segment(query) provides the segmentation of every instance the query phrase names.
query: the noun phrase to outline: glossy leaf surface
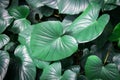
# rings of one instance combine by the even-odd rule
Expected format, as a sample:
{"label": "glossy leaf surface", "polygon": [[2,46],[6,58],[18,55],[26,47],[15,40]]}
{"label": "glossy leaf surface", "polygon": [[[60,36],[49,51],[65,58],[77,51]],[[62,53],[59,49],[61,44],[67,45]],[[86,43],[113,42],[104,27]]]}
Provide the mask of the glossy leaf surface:
{"label": "glossy leaf surface", "polygon": [[4,34],[0,34],[0,49],[9,42],[10,38],[8,36]]}
{"label": "glossy leaf surface", "polygon": [[77,49],[77,44],[76,40],[72,37],[68,35],[65,35],[63,31],[63,27],[61,23],[58,21],[47,21],[49,22],[45,22],[35,25],[34,28],[32,32],[30,44],[30,47],[32,51],[32,54],[31,55],[35,58],[43,60],[50,61],[59,60],[67,57],[72,55]]}
{"label": "glossy leaf surface", "polygon": [[29,7],[25,5],[20,6],[14,7],[13,7],[9,9],[9,11],[10,15],[14,17],[16,19],[26,18],[28,16],[29,12]]}
{"label": "glossy leaf surface", "polygon": [[88,78],[88,79],[92,80],[95,79],[110,80],[119,80],[120,79],[120,75],[116,65],[113,63],[108,64],[104,66],[102,63],[102,61],[100,60],[101,59],[96,56],[92,55],[93,56],[88,57],[85,67],[85,73]]}
{"label": "glossy leaf surface", "polygon": [[71,14],[72,15],[77,14],[85,10],[88,5],[88,0],[57,0],[58,2],[58,8],[60,13],[67,14]]}
{"label": "glossy leaf surface", "polygon": [[8,11],[2,8],[0,8],[0,33],[1,33],[9,26],[13,19],[12,18],[9,14]]}
{"label": "glossy leaf surface", "polygon": [[6,74],[8,67],[10,59],[9,54],[7,52],[3,51],[0,50],[0,80],[3,80],[5,75],[6,75]]}
{"label": "glossy leaf surface", "polygon": [[[97,38],[103,31],[105,27],[109,20],[109,15],[106,14],[102,15],[99,19],[98,17],[99,13],[100,9],[99,5],[95,4],[90,4],[92,5],[89,5],[87,9],[76,19],[73,22],[68,29],[68,32],[72,32],[70,34],[80,43],[88,42]],[[86,35],[87,32],[87,37]],[[97,19],[98,18],[98,21]]]}
{"label": "glossy leaf surface", "polygon": [[0,7],[4,8],[8,7],[9,3],[10,0],[0,0]]}

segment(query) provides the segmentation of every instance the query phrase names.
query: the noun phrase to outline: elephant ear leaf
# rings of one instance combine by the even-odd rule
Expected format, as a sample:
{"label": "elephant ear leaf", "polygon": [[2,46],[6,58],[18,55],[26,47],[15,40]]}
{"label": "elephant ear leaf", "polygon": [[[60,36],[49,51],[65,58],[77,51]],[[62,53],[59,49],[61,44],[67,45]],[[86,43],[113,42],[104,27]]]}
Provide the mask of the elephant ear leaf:
{"label": "elephant ear leaf", "polygon": [[10,59],[9,54],[7,52],[3,51],[0,50],[0,80],[3,80],[6,74],[8,67]]}
{"label": "elephant ear leaf", "polygon": [[88,5],[88,0],[57,0],[58,2],[58,8],[60,13],[69,14],[71,15],[78,14],[83,11],[85,10]]}
{"label": "elephant ear leaf", "polygon": [[44,69],[42,74],[40,78],[40,80],[76,80],[76,73],[70,70],[66,70],[62,76],[62,70],[61,63],[60,62],[56,62],[52,64],[45,68]]}
{"label": "elephant ear leaf", "polygon": [[[91,4],[90,4],[86,10],[77,18],[74,20],[72,24],[68,27],[68,31],[72,33],[69,33],[80,43],[88,42],[93,40],[97,38],[103,31],[105,27],[109,20],[109,15],[105,14],[99,17],[101,18],[98,18],[98,17],[100,9],[100,6],[94,3],[93,3]],[[87,32],[87,37],[86,35]]]}
{"label": "elephant ear leaf", "polygon": [[0,33],[4,32],[5,29],[10,25],[13,20],[13,18],[9,15],[8,11],[0,7]]}
{"label": "elephant ear leaf", "polygon": [[21,67],[20,70],[21,68],[19,76],[20,76],[22,77],[18,77],[20,78],[16,80],[35,80],[36,73],[36,69],[32,60],[30,57],[26,47],[21,45],[17,47],[15,51],[15,56],[19,58],[21,58],[19,59],[23,62],[22,63],[19,67]]}
{"label": "elephant ear leaf", "polygon": [[43,22],[36,25],[35,25],[33,30],[32,30],[30,43],[30,47],[32,51],[31,57],[32,56],[34,58],[41,59],[39,60],[52,61],[59,60],[67,57],[72,55],[77,49],[78,45],[75,39],[71,36],[64,34],[63,29],[62,23],[58,21],[46,21],[48,22]]}
{"label": "elephant ear leaf", "polygon": [[15,7],[13,7],[9,9],[9,14],[15,18],[16,19],[26,18],[28,16],[29,12],[29,7],[25,5],[21,6],[17,7],[19,6]]}
{"label": "elephant ear leaf", "polygon": [[16,56],[12,57],[11,58],[11,65],[10,63],[8,74],[6,78],[10,79],[11,80],[35,80],[36,72],[36,68],[32,60],[29,55],[26,47],[22,45],[19,45],[15,50],[14,55]]}
{"label": "elephant ear leaf", "polygon": [[10,38],[8,36],[4,34],[0,34],[0,49],[9,42]]}
{"label": "elephant ear leaf", "polygon": [[101,59],[94,55],[92,55],[88,57],[85,67],[85,73],[88,78],[88,79],[92,80],[96,79],[109,80],[119,80],[120,79],[120,75],[117,67],[114,63],[110,63],[104,66],[104,63],[103,65]]}

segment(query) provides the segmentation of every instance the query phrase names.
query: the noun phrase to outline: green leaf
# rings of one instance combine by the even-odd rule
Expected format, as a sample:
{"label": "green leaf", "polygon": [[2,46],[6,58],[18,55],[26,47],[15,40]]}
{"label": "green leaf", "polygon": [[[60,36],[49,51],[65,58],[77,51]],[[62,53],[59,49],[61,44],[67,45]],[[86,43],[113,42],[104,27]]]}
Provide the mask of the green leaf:
{"label": "green leaf", "polygon": [[98,56],[93,55],[89,57],[88,57],[85,67],[85,73],[88,78],[88,79],[92,80],[95,79],[110,80],[119,80],[120,79],[120,75],[116,65],[113,63],[108,64],[104,66],[102,63],[103,62],[99,59],[101,58],[96,57]]}
{"label": "green leaf", "polygon": [[0,9],[1,7],[4,8],[8,7],[9,3],[10,0],[0,0]]}
{"label": "green leaf", "polygon": [[117,65],[119,72],[120,70],[120,54],[115,55],[113,58],[113,62]]}
{"label": "green leaf", "polygon": [[14,51],[17,46],[18,45],[14,42],[9,42],[9,43],[5,45],[4,50],[5,51],[7,51],[11,53],[14,52]]}
{"label": "green leaf", "polygon": [[54,9],[58,9],[57,0],[41,0],[41,4],[42,2],[43,4],[48,6],[49,7],[53,8]]}
{"label": "green leaf", "polygon": [[70,71],[71,70],[76,73],[79,74],[80,70],[80,66],[78,65],[74,65],[70,67]]}
{"label": "green leaf", "polygon": [[76,73],[70,70],[66,70],[63,75],[61,79],[59,80],[76,80]]}
{"label": "green leaf", "polygon": [[[29,55],[29,54],[26,47],[22,45],[21,45],[17,47],[14,53],[17,58],[20,59],[18,63],[17,61],[17,65],[14,66],[14,70],[18,73],[13,75],[16,77],[13,79],[18,80],[35,80],[36,72],[36,67],[35,67],[33,62]],[[20,76],[17,76],[18,75]]]}
{"label": "green leaf", "polygon": [[53,9],[46,6],[44,6],[40,8],[41,13],[45,16],[48,17],[52,15],[54,11]]}
{"label": "green leaf", "polygon": [[29,7],[25,5],[20,6],[14,7],[13,7],[9,9],[9,11],[10,15],[14,17],[16,19],[26,18],[28,16],[29,12]]}
{"label": "green leaf", "polygon": [[120,38],[120,23],[118,23],[115,27],[109,39],[109,40],[114,41],[118,41]]}
{"label": "green leaf", "polygon": [[40,78],[40,80],[59,80],[61,77],[61,63],[59,62],[55,62],[57,63],[54,63],[44,69],[42,74]]}
{"label": "green leaf", "polygon": [[62,23],[61,23],[58,21],[49,21],[45,22],[35,25],[31,35],[30,46],[30,47],[32,51],[31,57],[32,56],[34,58],[41,59],[39,60],[53,61],[58,60],[71,56],[77,49],[78,45],[75,39],[72,37],[68,35],[65,35],[63,31],[63,28]]}
{"label": "green leaf", "polygon": [[0,34],[0,49],[10,41],[10,39],[7,35],[3,34]]}
{"label": "green leaf", "polygon": [[[105,27],[109,20],[109,15],[105,14],[101,16],[98,20],[96,20],[99,14],[100,9],[99,5],[95,4],[90,4],[86,10],[74,21],[73,22],[69,28],[68,26],[68,32],[72,32],[69,34],[74,37],[79,43],[83,43],[91,41],[97,38],[103,31]],[[87,36],[86,34],[87,32]]]}
{"label": "green leaf", "polygon": [[29,27],[25,29],[19,33],[18,40],[21,44],[26,46],[29,47],[30,45],[31,31],[32,33],[33,26],[27,26]]}
{"label": "green leaf", "polygon": [[34,59],[34,63],[38,68],[43,69],[48,66],[49,66],[50,62],[40,60],[36,59]]}
{"label": "green leaf", "polygon": [[36,8],[40,7],[44,5],[45,4],[41,3],[41,0],[26,0],[26,1],[32,8]]}
{"label": "green leaf", "polygon": [[70,70],[66,70],[62,76],[61,75],[61,69],[62,71],[61,67],[61,63],[60,62],[56,62],[52,64],[45,68],[44,69],[42,74],[40,78],[40,80],[76,80],[76,73],[75,73]]}
{"label": "green leaf", "polygon": [[3,51],[0,50],[0,80],[3,80],[6,74],[8,68],[9,62],[10,61],[9,54],[7,52]]}
{"label": "green leaf", "polygon": [[18,19],[14,21],[13,25],[10,30],[14,33],[18,33],[17,34],[26,29],[30,27],[31,25],[29,24],[31,24],[27,19],[23,18],[22,19]]}
{"label": "green leaf", "polygon": [[88,0],[58,0],[58,8],[60,13],[69,14],[71,15],[78,14],[83,11],[85,10],[88,5]]}
{"label": "green leaf", "polygon": [[2,8],[0,8],[0,33],[1,33],[10,25],[13,20],[11,16],[9,15],[8,11]]}

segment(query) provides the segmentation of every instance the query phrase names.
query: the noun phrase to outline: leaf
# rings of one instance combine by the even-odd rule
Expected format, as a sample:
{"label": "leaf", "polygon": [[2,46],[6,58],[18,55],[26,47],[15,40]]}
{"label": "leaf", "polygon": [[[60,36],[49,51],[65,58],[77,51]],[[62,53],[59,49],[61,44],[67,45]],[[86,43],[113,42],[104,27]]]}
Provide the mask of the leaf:
{"label": "leaf", "polygon": [[25,29],[19,33],[18,40],[21,44],[26,46],[27,47],[31,46],[30,45],[31,31],[32,33],[33,26],[27,26],[29,27]]}
{"label": "leaf", "polygon": [[40,60],[36,59],[34,59],[34,63],[39,69],[43,69],[48,66],[49,66],[50,62]]}
{"label": "leaf", "polygon": [[7,44],[10,40],[10,39],[7,35],[3,34],[0,34],[0,49]]}
{"label": "leaf", "polygon": [[9,4],[9,0],[0,0],[0,9],[2,7],[3,8],[7,8]]}
{"label": "leaf", "polygon": [[65,35],[63,31],[63,27],[61,23],[58,21],[49,21],[45,22],[35,25],[33,30],[31,34],[30,47],[32,51],[32,52],[31,56],[34,58],[47,61],[53,61],[58,60],[71,56],[77,49],[78,45],[75,39],[72,37],[68,35]]}
{"label": "leaf", "polygon": [[29,12],[29,7],[25,5],[21,5],[23,6],[19,6],[15,7],[17,6],[11,8],[10,10],[9,8],[9,11],[10,15],[14,17],[16,19],[26,18],[28,16]]}
{"label": "leaf", "polygon": [[77,74],[79,74],[80,70],[80,66],[78,65],[74,65],[70,67],[70,70],[76,73]]}
{"label": "leaf", "polygon": [[49,7],[53,8],[54,9],[58,9],[57,0],[41,0],[41,4],[42,2],[43,4],[48,6]]}
{"label": "leaf", "polygon": [[61,69],[62,71],[61,67],[61,63],[60,62],[56,62],[50,65],[44,69],[42,74],[40,78],[40,80],[76,80],[76,73],[75,73],[70,70],[66,70],[62,76],[61,75]]}
{"label": "leaf", "polygon": [[18,45],[14,42],[9,42],[9,43],[5,45],[4,50],[5,51],[9,51],[7,52],[13,53],[15,49],[17,46]]}
{"label": "leaf", "polygon": [[7,52],[3,51],[0,50],[0,80],[3,80],[6,74],[8,67],[10,59],[9,54]]}
{"label": "leaf", "polygon": [[17,34],[26,29],[30,27],[28,26],[32,26],[29,24],[31,24],[27,19],[23,18],[22,19],[18,19],[14,21],[13,25],[10,30],[14,33],[18,33]]}
{"label": "leaf", "polygon": [[31,58],[30,57],[26,47],[22,45],[21,45],[16,48],[14,53],[15,57],[12,59],[16,59],[12,62],[12,66],[9,67],[11,67],[10,70],[12,70],[12,73],[8,74],[14,77],[10,77],[11,80],[35,80],[36,72],[36,68]]}
{"label": "leaf", "polygon": [[32,8],[36,8],[40,7],[44,5],[45,4],[41,3],[41,0],[26,0],[26,1]]}
{"label": "leaf", "polygon": [[118,23],[115,27],[110,37],[109,36],[109,40],[114,41],[118,41],[120,38],[120,23]]}
{"label": "leaf", "polygon": [[[97,4],[91,4],[93,5],[89,5],[87,9],[74,21],[73,22],[68,29],[68,32],[72,32],[69,34],[74,37],[79,43],[83,43],[91,41],[97,38],[103,31],[105,27],[109,20],[109,15],[105,14],[101,16],[98,20],[96,20],[99,14],[100,8]],[[87,32],[87,37],[86,35]]]}
{"label": "leaf", "polygon": [[88,0],[58,0],[58,8],[60,13],[74,15],[75,14],[79,14],[81,12],[85,10],[88,5]]}
{"label": "leaf", "polygon": [[66,70],[63,75],[61,79],[59,80],[76,80],[76,73],[70,70]]}
{"label": "leaf", "polygon": [[98,56],[93,55],[89,57],[88,57],[85,67],[85,73],[88,78],[88,79],[92,80],[95,79],[110,80],[119,80],[120,79],[120,75],[116,65],[113,63],[108,64],[104,66],[102,63],[103,62],[99,59],[101,58],[96,57]]}
{"label": "leaf", "polygon": [[1,33],[10,25],[13,20],[11,16],[9,15],[8,11],[2,8],[0,8],[0,33]]}
{"label": "leaf", "polygon": [[120,54],[115,55],[113,58],[113,62],[117,65],[119,72],[120,70]]}
{"label": "leaf", "polygon": [[55,62],[57,63],[54,63],[44,69],[42,74],[40,78],[40,80],[59,80],[61,77],[61,63],[59,62]]}
{"label": "leaf", "polygon": [[46,6],[44,6],[40,8],[41,13],[45,16],[48,17],[52,15],[54,11],[53,9]]}

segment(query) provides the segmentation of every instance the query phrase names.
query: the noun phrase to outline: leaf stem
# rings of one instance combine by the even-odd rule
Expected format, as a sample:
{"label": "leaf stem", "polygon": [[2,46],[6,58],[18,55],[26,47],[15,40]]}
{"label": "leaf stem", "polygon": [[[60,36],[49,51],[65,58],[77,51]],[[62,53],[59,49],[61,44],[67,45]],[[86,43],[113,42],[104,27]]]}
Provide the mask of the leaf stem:
{"label": "leaf stem", "polygon": [[104,61],[104,66],[105,64],[106,63],[108,58],[110,54],[109,50],[108,49],[106,57]]}

